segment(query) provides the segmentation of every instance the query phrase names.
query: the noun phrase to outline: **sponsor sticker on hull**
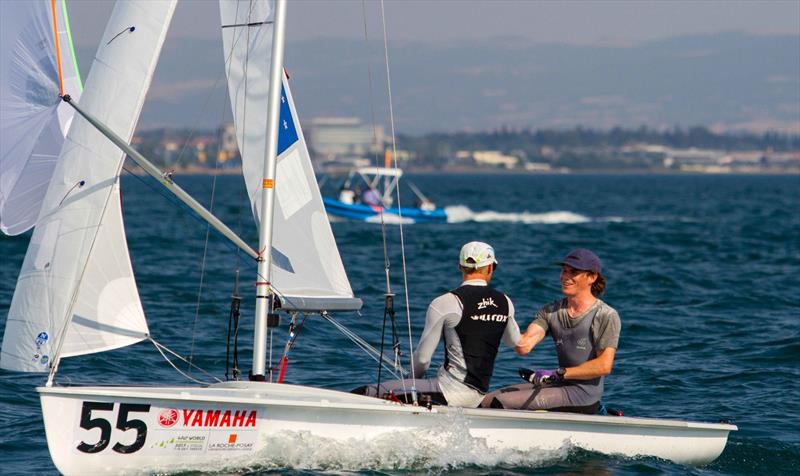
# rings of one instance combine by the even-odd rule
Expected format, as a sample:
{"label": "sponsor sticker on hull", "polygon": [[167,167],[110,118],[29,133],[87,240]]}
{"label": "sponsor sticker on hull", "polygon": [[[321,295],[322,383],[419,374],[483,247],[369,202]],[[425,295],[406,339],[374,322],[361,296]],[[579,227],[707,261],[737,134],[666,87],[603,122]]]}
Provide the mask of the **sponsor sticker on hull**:
{"label": "sponsor sticker on hull", "polygon": [[205,448],[207,438],[206,435],[197,434],[195,435],[178,435],[165,440],[155,441],[151,447],[156,449],[169,450],[176,452],[202,452]]}
{"label": "sponsor sticker on hull", "polygon": [[257,436],[257,432],[248,431],[246,432],[228,433],[216,432],[211,435],[208,447],[208,451],[252,451],[255,447],[255,439]]}
{"label": "sponsor sticker on hull", "polygon": [[245,408],[224,406],[190,407],[161,407],[148,403],[130,403],[102,401],[83,401],[76,415],[74,452],[90,454],[131,454],[141,452],[146,454],[183,453],[197,453],[224,451],[242,451],[247,452],[255,450],[258,436],[258,410]]}
{"label": "sponsor sticker on hull", "polygon": [[226,407],[187,407],[183,408],[163,408],[156,411],[157,426],[153,430],[155,438],[152,448],[163,451],[176,452],[197,452],[242,451],[247,452],[255,450],[258,433],[258,410]]}

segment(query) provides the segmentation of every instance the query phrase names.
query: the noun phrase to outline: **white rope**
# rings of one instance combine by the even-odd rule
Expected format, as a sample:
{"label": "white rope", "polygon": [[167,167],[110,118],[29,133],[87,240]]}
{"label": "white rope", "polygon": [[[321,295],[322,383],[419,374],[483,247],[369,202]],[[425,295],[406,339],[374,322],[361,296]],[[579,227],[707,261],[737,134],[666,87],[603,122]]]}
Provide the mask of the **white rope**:
{"label": "white rope", "polygon": [[[395,379],[402,379],[407,373],[399,362],[392,362],[385,357],[381,356],[380,352],[359,336],[345,326],[334,319],[326,312],[323,312],[319,314],[329,322],[372,358],[375,362],[379,362],[389,372],[393,375]],[[387,364],[392,363],[393,368]]]}
{"label": "white rope", "polygon": [[[415,405],[417,401],[416,389],[413,380],[415,373],[413,357],[413,347],[407,272],[404,239],[404,233],[400,197],[399,176],[396,190],[398,214],[400,218],[399,226],[403,279],[409,342],[410,362],[412,381],[412,396]],[[391,81],[388,47],[388,39],[385,16],[384,0],[381,0],[381,17],[383,29],[385,62],[386,70],[390,123],[392,146],[392,158],[394,169],[398,170],[396,140]],[[402,382],[405,390],[405,381]]]}
{"label": "white rope", "polygon": [[[376,123],[373,96],[373,81],[371,64],[368,45],[369,41],[367,23],[366,0],[362,0],[362,17],[363,17],[365,44],[367,52],[368,85],[371,122],[372,128],[373,142],[377,144]],[[379,212],[384,259],[384,272],[386,284],[386,298],[391,295],[394,300],[394,294],[391,287],[390,272],[391,264],[388,253],[387,229],[385,219],[384,208],[381,207]],[[392,315],[392,351],[395,367],[400,366],[400,359],[399,350],[395,350],[395,319]],[[374,158],[376,168],[382,167],[377,152]],[[405,379],[401,379],[401,383],[404,393],[408,393],[405,384]],[[383,330],[385,331],[386,322],[384,317]],[[384,358],[381,352],[380,358]],[[401,217],[402,212],[398,211]],[[383,346],[383,340],[380,345]]]}
{"label": "white rope", "polygon": [[181,370],[168,358],[164,352],[165,351],[171,354],[180,360],[197,369],[204,374],[212,378],[221,384],[222,380],[214,376],[210,373],[199,367],[170,349],[158,342],[148,334],[147,338],[152,343],[162,356],[176,371],[189,380],[202,385],[209,385],[209,383],[197,379],[189,375]]}
{"label": "white rope", "polygon": [[[362,13],[364,28],[365,45],[367,46],[368,94],[368,102],[370,106],[370,113],[373,139],[373,143],[377,144],[376,123],[374,108],[373,93],[373,83],[371,63],[369,58],[367,18],[366,7],[366,0],[362,0]],[[390,261],[388,255],[388,250],[385,217],[383,211],[383,207],[381,207],[379,212],[381,228],[384,257],[384,268],[386,284],[386,294],[392,294],[390,279]],[[381,166],[377,152],[374,157],[376,169]]]}
{"label": "white rope", "polygon": [[[190,350],[188,358],[190,362],[193,360],[196,335],[196,328],[199,317],[202,300],[202,295],[205,282],[205,275],[209,242],[211,229],[210,225],[206,223],[206,232],[201,263],[200,275],[200,279],[197,296],[195,314],[192,329],[192,336]],[[249,60],[249,48],[250,28],[245,28],[247,50],[244,65],[244,84],[245,97],[247,93],[247,75]],[[243,34],[240,31],[232,43],[231,49],[227,56],[226,61],[229,76],[232,63],[232,57],[236,46]],[[213,215],[214,209],[215,199],[218,174],[215,173],[212,182],[212,186],[209,210]],[[254,5],[251,1],[250,9],[248,12],[248,22],[253,12]],[[205,110],[211,97],[209,93],[202,110]],[[179,160],[188,145],[190,138],[185,142],[184,148],[179,156]],[[246,107],[247,101],[244,101],[244,110],[243,117],[246,122]],[[219,161],[215,159],[215,170],[219,171]],[[216,90],[216,86],[220,79],[219,75],[212,90]],[[237,3],[235,16],[238,18],[238,12],[239,4]],[[196,127],[196,122],[192,129],[192,135]],[[237,270],[239,251],[237,248]],[[223,106],[223,120],[225,109]],[[226,81],[226,91],[228,86]],[[244,149],[244,143],[241,148]]]}

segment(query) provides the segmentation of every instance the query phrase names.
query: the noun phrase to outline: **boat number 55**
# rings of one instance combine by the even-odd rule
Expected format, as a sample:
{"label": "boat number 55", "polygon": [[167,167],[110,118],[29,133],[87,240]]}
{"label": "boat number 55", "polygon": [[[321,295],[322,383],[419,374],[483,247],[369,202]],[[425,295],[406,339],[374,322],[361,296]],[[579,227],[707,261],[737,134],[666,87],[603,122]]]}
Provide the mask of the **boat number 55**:
{"label": "boat number 55", "polygon": [[[100,428],[100,439],[94,443],[81,442],[76,448],[80,451],[86,453],[98,453],[106,449],[110,443],[112,428],[109,420],[101,416],[92,417],[92,412],[113,412],[115,404],[103,402],[83,402],[80,421],[80,427],[89,430],[96,428]],[[129,445],[124,445],[118,442],[113,445],[112,450],[118,453],[126,454],[135,452],[142,448],[145,442],[147,433],[147,425],[143,420],[129,418],[129,414],[133,412],[149,412],[150,404],[142,404],[120,403],[116,423],[116,428],[125,431],[133,429],[137,432],[134,442]]]}

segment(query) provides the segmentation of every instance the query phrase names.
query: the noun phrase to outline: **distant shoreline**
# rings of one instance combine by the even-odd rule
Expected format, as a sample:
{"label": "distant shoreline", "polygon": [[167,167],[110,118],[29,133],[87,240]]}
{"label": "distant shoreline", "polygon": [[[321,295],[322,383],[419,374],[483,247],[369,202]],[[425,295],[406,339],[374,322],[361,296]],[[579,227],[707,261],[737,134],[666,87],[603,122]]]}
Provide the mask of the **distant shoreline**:
{"label": "distant shoreline", "polygon": [[[713,172],[668,170],[659,169],[649,170],[615,169],[586,169],[566,171],[533,171],[514,169],[510,170],[496,169],[487,169],[458,167],[445,170],[430,168],[416,168],[404,169],[405,174],[420,175],[538,175],[546,176],[569,175],[583,175],[587,174],[600,175],[745,175],[800,175],[800,167],[795,168],[767,169],[755,171],[717,171]],[[234,175],[242,175],[242,167],[224,168],[218,169],[194,166],[169,169],[169,175],[217,175],[221,176]],[[129,166],[126,170],[132,174],[140,176],[148,175],[140,168],[135,166]],[[315,173],[337,177],[344,175],[348,172],[340,171],[333,172],[317,171]]]}

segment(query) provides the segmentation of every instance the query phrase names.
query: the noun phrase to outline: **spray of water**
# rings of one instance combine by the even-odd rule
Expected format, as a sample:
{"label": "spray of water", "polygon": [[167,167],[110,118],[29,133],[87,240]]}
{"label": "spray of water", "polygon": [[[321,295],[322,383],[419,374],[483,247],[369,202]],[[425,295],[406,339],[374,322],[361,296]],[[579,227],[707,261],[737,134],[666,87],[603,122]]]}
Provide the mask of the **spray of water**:
{"label": "spray of water", "polygon": [[559,450],[549,451],[525,452],[511,449],[497,450],[489,447],[484,439],[470,436],[467,420],[460,412],[447,416],[446,424],[430,428],[407,430],[370,439],[351,438],[344,440],[336,440],[314,436],[307,432],[287,432],[268,438],[265,447],[253,460],[259,469],[311,469],[327,471],[392,470],[445,470],[471,466],[490,467],[505,466],[539,467],[555,460],[562,460],[568,457],[571,447],[567,441]]}
{"label": "spray of water", "polygon": [[573,224],[586,223],[593,220],[586,216],[567,211],[554,211],[542,213],[536,213],[526,212],[514,213],[498,212],[489,210],[487,211],[475,212],[463,205],[445,207],[449,223],[461,223],[470,221],[479,222],[503,222],[531,224]]}

